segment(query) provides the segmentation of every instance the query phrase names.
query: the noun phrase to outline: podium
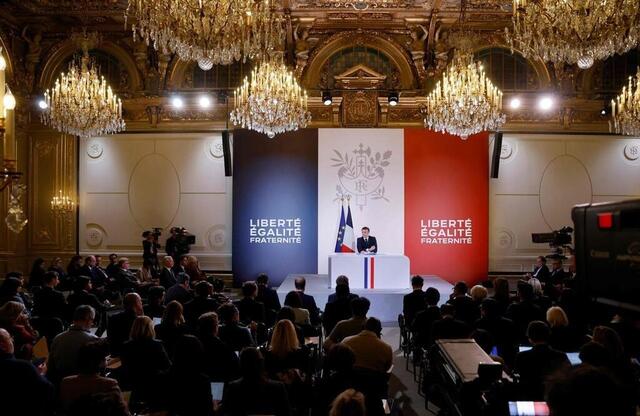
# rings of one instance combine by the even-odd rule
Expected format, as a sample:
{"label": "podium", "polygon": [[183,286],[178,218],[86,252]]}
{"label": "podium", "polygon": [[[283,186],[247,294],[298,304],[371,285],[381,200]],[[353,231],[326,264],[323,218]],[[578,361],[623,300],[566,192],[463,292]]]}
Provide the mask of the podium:
{"label": "podium", "polygon": [[335,279],[342,274],[349,278],[349,284],[350,288],[377,289],[406,289],[410,287],[410,265],[409,258],[403,255],[377,254],[373,255],[369,255],[350,253],[338,253],[330,255],[328,259],[329,267],[328,266],[331,287],[335,286]]}

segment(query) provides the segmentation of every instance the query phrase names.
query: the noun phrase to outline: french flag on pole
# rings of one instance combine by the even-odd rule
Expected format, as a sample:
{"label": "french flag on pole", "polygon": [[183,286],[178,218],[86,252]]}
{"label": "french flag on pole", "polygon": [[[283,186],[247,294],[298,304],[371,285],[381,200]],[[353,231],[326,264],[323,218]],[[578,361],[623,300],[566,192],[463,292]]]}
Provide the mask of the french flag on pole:
{"label": "french flag on pole", "polygon": [[344,207],[341,205],[341,214],[336,243],[335,252],[351,253],[355,253],[355,236],[352,219],[350,207],[348,204],[348,213],[345,221]]}

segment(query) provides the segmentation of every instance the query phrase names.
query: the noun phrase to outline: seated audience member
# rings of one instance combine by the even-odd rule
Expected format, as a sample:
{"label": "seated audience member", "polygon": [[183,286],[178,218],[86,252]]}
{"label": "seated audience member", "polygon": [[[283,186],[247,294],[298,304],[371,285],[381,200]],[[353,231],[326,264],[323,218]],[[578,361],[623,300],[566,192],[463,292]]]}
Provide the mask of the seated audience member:
{"label": "seated audience member", "polygon": [[76,277],[81,275],[81,271],[83,264],[84,260],[82,256],[78,255],[74,255],[70,260],[67,267],[67,272],[68,278],[69,283],[73,281]]}
{"label": "seated audience member", "polygon": [[424,284],[424,280],[421,276],[417,275],[411,278],[412,292],[403,297],[403,311],[405,327],[410,328],[417,313],[425,309],[425,293],[422,289]]}
{"label": "seated audience member", "polygon": [[106,271],[102,266],[101,261],[102,263],[102,256],[98,255],[95,255],[95,264],[93,268],[93,272],[94,272],[93,276],[90,276],[93,289],[99,291],[103,290],[105,286],[109,283],[109,277]]}
{"label": "seated audience member", "polygon": [[106,355],[103,346],[98,343],[90,343],[78,349],[78,373],[64,378],[60,385],[60,401],[68,416],[83,416],[87,415],[110,416],[129,415],[128,409],[117,381],[101,375],[106,367]]}
{"label": "seated audience member", "polygon": [[170,359],[173,360],[175,351],[175,345],[178,339],[189,333],[188,328],[185,323],[183,312],[183,306],[179,302],[174,300],[168,303],[160,324],[156,325],[154,329],[157,338],[163,342]]}
{"label": "seated audience member", "polygon": [[265,319],[265,312],[264,305],[260,302],[256,301],[257,289],[258,291],[257,285],[253,282],[245,282],[242,286],[242,293],[243,297],[241,300],[234,302],[234,303],[238,309],[240,316],[240,321],[245,324],[256,323],[264,323]]}
{"label": "seated audience member", "polygon": [[14,350],[15,358],[30,360],[32,357],[32,349],[38,338],[38,334],[31,326],[25,305],[21,303],[13,301],[9,301],[0,308],[0,328],[5,328],[13,338]]}
{"label": "seated audience member", "polygon": [[34,301],[33,316],[45,319],[57,318],[66,321],[67,303],[64,294],[56,289],[59,283],[59,278],[56,272],[46,272],[42,279],[42,287],[34,294]]}
{"label": "seated audience member", "polygon": [[536,278],[542,283],[546,283],[548,280],[550,272],[546,264],[546,256],[538,256],[532,273],[528,273],[526,277],[532,278]]}
{"label": "seated audience member", "polygon": [[210,416],[214,414],[213,401],[209,380],[206,374],[203,364],[205,360],[203,347],[201,343],[194,335],[184,335],[177,339],[175,346],[175,356],[173,364],[168,372],[164,374],[161,380],[162,392],[160,399],[163,404],[162,408],[168,409],[170,415],[185,415]]}
{"label": "seated audience member", "polygon": [[565,353],[556,350],[550,347],[548,343],[550,333],[548,325],[541,321],[533,321],[528,325],[527,336],[532,347],[529,351],[519,352],[516,357],[514,369],[520,376],[520,383],[519,387],[521,399],[539,401],[544,399],[544,389],[546,380],[557,371],[568,368],[570,364]]}
{"label": "seated audience member", "polygon": [[351,296],[348,285],[342,283],[337,285],[335,291],[335,295],[332,300],[328,301],[325,307],[322,317],[322,324],[326,334],[330,334],[337,323],[342,320],[348,319],[352,316],[351,305],[351,300],[359,296]]}
{"label": "seated audience member", "polygon": [[505,278],[499,277],[494,280],[494,294],[489,298],[495,299],[498,305],[498,311],[500,315],[504,315],[511,302],[511,299],[509,285],[509,281]]}
{"label": "seated audience member", "polygon": [[189,277],[191,282],[194,283],[198,282],[202,280],[206,280],[207,278],[206,274],[200,269],[199,264],[197,257],[191,255],[187,256],[187,260],[185,266],[185,272]]}
{"label": "seated audience member", "polygon": [[361,332],[355,335],[344,338],[345,339],[341,342],[351,348],[355,355],[356,360],[354,367],[374,371],[380,373],[385,373],[390,369],[393,359],[393,350],[389,345],[380,339],[382,328],[381,322],[377,318],[371,317],[366,320],[364,328]]}
{"label": "seated audience member", "polygon": [[142,267],[138,270],[136,274],[136,278],[139,283],[139,290],[147,292],[148,288],[155,286],[159,284],[159,279],[153,274],[155,273],[153,268],[154,266],[151,259],[144,259]]}
{"label": "seated audience member", "polygon": [[468,288],[465,282],[461,281],[454,285],[453,292],[448,302],[454,306],[455,310],[455,319],[465,322],[468,325],[472,325],[480,316],[479,305],[476,305],[473,300],[468,294]]}
{"label": "seated audience member", "polygon": [[295,289],[299,294],[302,301],[302,308],[308,310],[310,319],[311,325],[315,326],[319,324],[320,322],[319,310],[316,304],[314,297],[310,295],[305,294],[306,283],[306,279],[303,277],[297,277],[294,281]]}
{"label": "seated audience member", "polygon": [[309,311],[303,308],[302,307],[302,302],[298,292],[296,291],[291,291],[286,295],[284,305],[290,307],[294,313],[295,319],[294,323],[298,325],[305,326],[310,326],[310,320]]}
{"label": "seated audience member", "polygon": [[219,317],[223,324],[219,329],[219,338],[234,351],[240,351],[246,347],[255,346],[251,331],[247,328],[239,325],[239,311],[232,303],[225,303],[218,310]]}
{"label": "seated audience member", "polygon": [[232,416],[257,415],[290,416],[291,408],[287,392],[283,383],[270,380],[265,376],[264,358],[257,348],[245,348],[240,355],[241,378],[225,385],[223,405],[223,414]]}
{"label": "seated audience member", "polygon": [[239,361],[238,357],[233,349],[222,341],[218,336],[219,327],[218,322],[218,315],[214,312],[208,312],[201,315],[197,321],[197,335],[203,346],[205,354],[205,360],[204,362],[205,372],[211,381],[220,382],[227,382],[235,379],[239,377]]}
{"label": "seated audience member", "polygon": [[4,280],[0,286],[0,307],[7,303],[11,301],[21,303],[26,306],[27,305],[23,296],[22,297],[20,291],[22,287],[22,282],[20,278],[7,276]]}
{"label": "seated audience member", "polygon": [[81,305],[74,311],[72,324],[68,330],[56,336],[52,342],[48,359],[48,367],[47,376],[54,384],[58,384],[62,378],[71,375],[77,374],[79,370],[78,353],[80,349],[85,345],[99,341],[99,338],[91,334],[89,331],[93,324],[95,316],[95,310],[91,307],[87,305]]}
{"label": "seated audience member", "polygon": [[542,311],[546,311],[550,307],[552,303],[550,298],[544,294],[543,288],[541,283],[538,279],[534,278],[529,278],[528,283],[533,287],[534,295],[534,302]]}
{"label": "seated audience member", "polygon": [[345,338],[349,336],[358,334],[364,327],[367,317],[368,312],[370,307],[370,303],[368,299],[364,297],[359,297],[352,300],[351,302],[352,318],[338,322],[324,342],[324,348],[328,351],[335,344],[341,342]]}
{"label": "seated audience member", "polygon": [[455,307],[448,303],[444,303],[440,308],[441,319],[437,320],[432,324],[431,331],[432,340],[445,339],[461,339],[470,337],[471,330],[470,326],[465,322],[455,318]]}
{"label": "seated audience member", "polygon": [[96,270],[95,268],[96,264],[96,258],[93,256],[88,256],[84,258],[84,263],[80,270],[80,275],[88,277],[92,282],[97,279]]}
{"label": "seated audience member", "polygon": [[348,389],[338,395],[333,402],[328,416],[366,416],[367,414],[365,406],[365,398],[363,394],[353,389]]}
{"label": "seated audience member", "polygon": [[213,290],[212,299],[216,301],[220,305],[231,302],[230,298],[223,293],[224,289],[224,281],[218,278],[213,281]]}
{"label": "seated audience member", "polygon": [[174,273],[176,276],[181,273],[186,273],[186,268],[185,268],[188,262],[188,255],[182,255],[177,259],[174,258],[175,265],[174,263]]}
{"label": "seated audience member", "polygon": [[0,329],[0,376],[2,380],[2,387],[0,391],[0,412],[4,415],[39,415],[48,414],[53,404],[54,388],[51,383],[44,378],[42,374],[44,368],[37,369],[31,362],[15,358],[12,337],[5,329]]}
{"label": "seated audience member", "polygon": [[36,258],[32,265],[31,271],[29,275],[29,280],[27,286],[32,292],[38,291],[36,290],[43,285],[43,279],[46,272],[45,264],[45,260],[42,258]]}
{"label": "seated audience member", "polygon": [[121,354],[121,370],[124,389],[132,391],[132,402],[149,400],[154,392],[158,387],[158,378],[161,373],[169,369],[171,362],[161,341],[155,339],[155,334],[153,322],[148,316],[139,316],[134,320],[130,334],[130,340],[123,344]]}
{"label": "seated audience member", "polygon": [[177,301],[183,305],[192,300],[193,296],[190,289],[190,283],[189,276],[185,273],[179,273],[176,278],[176,283],[167,290],[165,296],[165,305],[167,305],[172,301]]}
{"label": "seated audience member", "polygon": [[326,365],[326,370],[323,377],[314,388],[315,397],[314,414],[319,415],[326,415],[329,411],[332,402],[340,393],[355,386],[354,366],[356,358],[354,352],[346,344],[338,343],[332,347],[327,356]]}
{"label": "seated audience member", "polygon": [[121,293],[126,293],[134,291],[138,289],[140,285],[140,283],[136,277],[129,269],[130,266],[129,259],[124,257],[117,260],[118,267],[113,277],[115,281],[116,286]]}
{"label": "seated audience member", "polygon": [[469,293],[474,303],[479,308],[482,302],[482,301],[488,297],[488,289],[481,285],[476,285],[471,288],[471,289]]}
{"label": "seated audience member", "polygon": [[119,269],[118,260],[118,255],[114,253],[113,253],[109,255],[109,264],[107,265],[105,270],[110,278],[114,278],[117,273]]}
{"label": "seated audience member", "polygon": [[533,287],[526,282],[520,281],[517,289],[518,297],[518,301],[510,305],[507,309],[505,316],[513,321],[517,329],[522,343],[525,344],[527,341],[526,331],[530,322],[535,321],[543,321],[545,317],[543,312],[534,302],[534,296]]}
{"label": "seated audience member", "polygon": [[173,257],[169,256],[163,256],[163,266],[159,276],[159,284],[166,289],[170,288],[177,283],[176,275],[173,269],[174,265],[174,261]]}
{"label": "seated audience member", "polygon": [[265,366],[267,373],[270,378],[289,383],[303,375],[307,374],[310,367],[310,357],[307,349],[300,346],[293,323],[289,320],[280,320],[275,325],[269,346],[264,356],[265,362]]}
{"label": "seated audience member", "polygon": [[614,376],[626,387],[632,390],[631,394],[637,393],[638,380],[632,368],[630,358],[624,349],[624,346],[618,333],[614,330],[606,326],[596,326],[593,331],[592,340],[602,345],[607,351],[610,361],[608,368]]}
{"label": "seated audience member", "polygon": [[94,293],[90,293],[92,286],[90,278],[86,276],[80,276],[75,279],[74,286],[74,291],[67,298],[68,309],[72,314],[79,305],[88,305],[94,308],[94,309],[98,315],[104,311],[107,307],[98,298]]}
{"label": "seated audience member", "polygon": [[219,306],[214,300],[210,298],[212,291],[212,285],[206,281],[199,281],[195,286],[195,298],[184,304],[184,316],[187,323],[191,328],[195,329],[196,327],[198,318],[203,314],[209,312],[213,312],[217,310]]}
{"label": "seated audience member", "polygon": [[440,300],[440,293],[435,287],[429,287],[425,292],[425,309],[417,313],[410,328],[414,335],[413,342],[419,347],[428,347],[433,345],[433,340],[431,330],[433,323],[441,318],[440,309],[437,305]]}
{"label": "seated audience member", "polygon": [[127,293],[123,299],[123,311],[110,317],[108,321],[107,331],[107,335],[111,356],[119,356],[123,344],[129,339],[131,328],[135,319],[143,314],[143,308],[140,296],[136,293]]}
{"label": "seated audience member", "polygon": [[275,320],[275,316],[281,308],[280,300],[276,291],[268,286],[269,279],[267,274],[261,273],[256,279],[256,283],[258,287],[258,290],[256,298],[257,301],[263,303],[267,317],[267,325],[272,325]]}
{"label": "seated audience member", "polygon": [[604,370],[590,366],[578,366],[565,373],[560,374],[550,381],[546,396],[546,401],[552,416],[595,415],[609,415],[632,416],[636,415],[633,397],[625,396],[625,391],[620,384]]}
{"label": "seated audience member", "polygon": [[548,309],[546,313],[546,320],[550,328],[549,345],[553,348],[565,352],[573,352],[577,350],[579,346],[579,343],[572,327],[570,327],[567,315],[561,307],[555,306]]}
{"label": "seated audience member", "polygon": [[151,318],[161,318],[164,314],[165,308],[164,304],[165,290],[163,286],[155,286],[150,288],[147,294],[147,304],[143,306],[144,315],[148,316]]}
{"label": "seated audience member", "polygon": [[331,303],[337,300],[336,299],[345,295],[344,293],[338,293],[338,285],[342,285],[346,286],[346,294],[349,301],[359,296],[356,294],[350,293],[349,285],[349,281],[348,277],[344,275],[341,275],[336,278],[335,283],[335,292],[329,295],[327,303]]}
{"label": "seated audience member", "polygon": [[605,347],[598,343],[593,341],[590,341],[580,347],[579,356],[581,364],[589,365],[595,367],[601,367],[603,368],[609,366],[611,363],[611,358],[608,352]]}
{"label": "seated audience member", "polygon": [[58,273],[59,278],[62,279],[66,278],[66,272],[63,266],[63,262],[62,258],[58,257],[54,257],[52,260],[50,265],[47,271],[53,271],[57,273]]}
{"label": "seated audience member", "polygon": [[551,257],[552,263],[552,267],[548,279],[545,289],[551,286],[555,286],[563,284],[570,276],[564,269],[563,262],[562,263],[563,256],[559,255],[555,255]]}
{"label": "seated audience member", "polygon": [[276,317],[276,322],[286,319],[292,322],[294,326],[298,340],[300,345],[304,345],[305,343],[304,329],[299,325],[295,323],[295,314],[292,308],[288,306],[283,306],[278,313]]}
{"label": "seated audience member", "polygon": [[513,321],[500,315],[500,306],[496,300],[491,298],[486,298],[481,305],[481,318],[475,324],[476,329],[486,330],[491,336],[497,350],[498,355],[504,359],[507,365],[512,366],[518,352],[519,338]]}

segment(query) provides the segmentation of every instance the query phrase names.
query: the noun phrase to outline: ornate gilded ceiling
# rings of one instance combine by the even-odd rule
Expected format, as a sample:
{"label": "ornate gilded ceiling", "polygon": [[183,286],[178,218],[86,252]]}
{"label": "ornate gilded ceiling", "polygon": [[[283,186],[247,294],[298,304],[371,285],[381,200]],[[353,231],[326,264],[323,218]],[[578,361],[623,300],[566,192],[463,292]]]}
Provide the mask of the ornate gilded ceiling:
{"label": "ornate gilded ceiling", "polygon": [[[358,0],[285,0],[277,6],[287,19],[286,59],[310,94],[310,105],[315,126],[349,126],[349,99],[357,99],[359,108],[376,108],[375,126],[421,125],[419,106],[425,94],[447,64],[457,40],[452,30],[460,14],[460,0]],[[179,91],[187,96],[207,91],[223,92],[232,89],[250,69],[250,64],[215,69],[208,73],[199,72],[192,63],[182,62],[172,55],[159,53],[141,42],[134,42],[130,27],[125,27],[126,0],[7,0],[0,3],[0,37],[9,54],[9,79],[21,100],[31,102],[48,87],[78,49],[69,36],[85,28],[102,34],[102,42],[95,48],[105,75],[124,99],[125,116],[131,129],[175,123],[187,120],[223,126],[226,110],[221,104],[205,111],[188,105],[184,111],[176,111],[168,105],[169,97]],[[518,113],[508,114],[507,129],[526,129],[527,124],[536,123],[537,128],[601,131],[606,130],[606,121],[599,113],[605,95],[596,91],[594,86],[603,79],[606,66],[598,65],[586,72],[570,67],[554,67],[538,60],[529,60],[524,81],[511,83],[536,87],[506,92],[525,97],[523,107]],[[466,25],[475,31],[473,48],[478,52],[477,57],[489,63],[487,48],[504,47],[503,29],[511,24],[512,0],[467,0]],[[562,105],[552,114],[536,114],[534,103],[525,99],[538,91],[552,91],[562,97]],[[504,78],[522,65],[510,52],[494,55],[489,72]],[[323,106],[320,99],[321,89],[334,89],[335,100],[331,106]],[[386,96],[388,90],[400,90],[400,104],[392,109],[387,105]],[[376,86],[357,88],[353,94],[345,85]],[[23,116],[29,120],[38,120],[35,114]],[[348,82],[343,78],[351,73]]]}

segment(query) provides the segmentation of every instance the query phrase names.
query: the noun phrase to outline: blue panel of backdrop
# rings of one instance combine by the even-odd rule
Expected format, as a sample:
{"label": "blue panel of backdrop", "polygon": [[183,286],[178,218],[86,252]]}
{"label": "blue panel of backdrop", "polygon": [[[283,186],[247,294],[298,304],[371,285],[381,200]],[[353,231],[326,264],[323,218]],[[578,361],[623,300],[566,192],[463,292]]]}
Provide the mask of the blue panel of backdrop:
{"label": "blue panel of backdrop", "polygon": [[269,139],[264,135],[245,130],[235,130],[233,137],[233,232],[232,255],[233,271],[236,281],[254,280],[257,275],[263,272],[269,274],[271,285],[278,286],[288,273],[317,273],[317,236],[318,132],[315,128],[277,135],[274,139]]}

